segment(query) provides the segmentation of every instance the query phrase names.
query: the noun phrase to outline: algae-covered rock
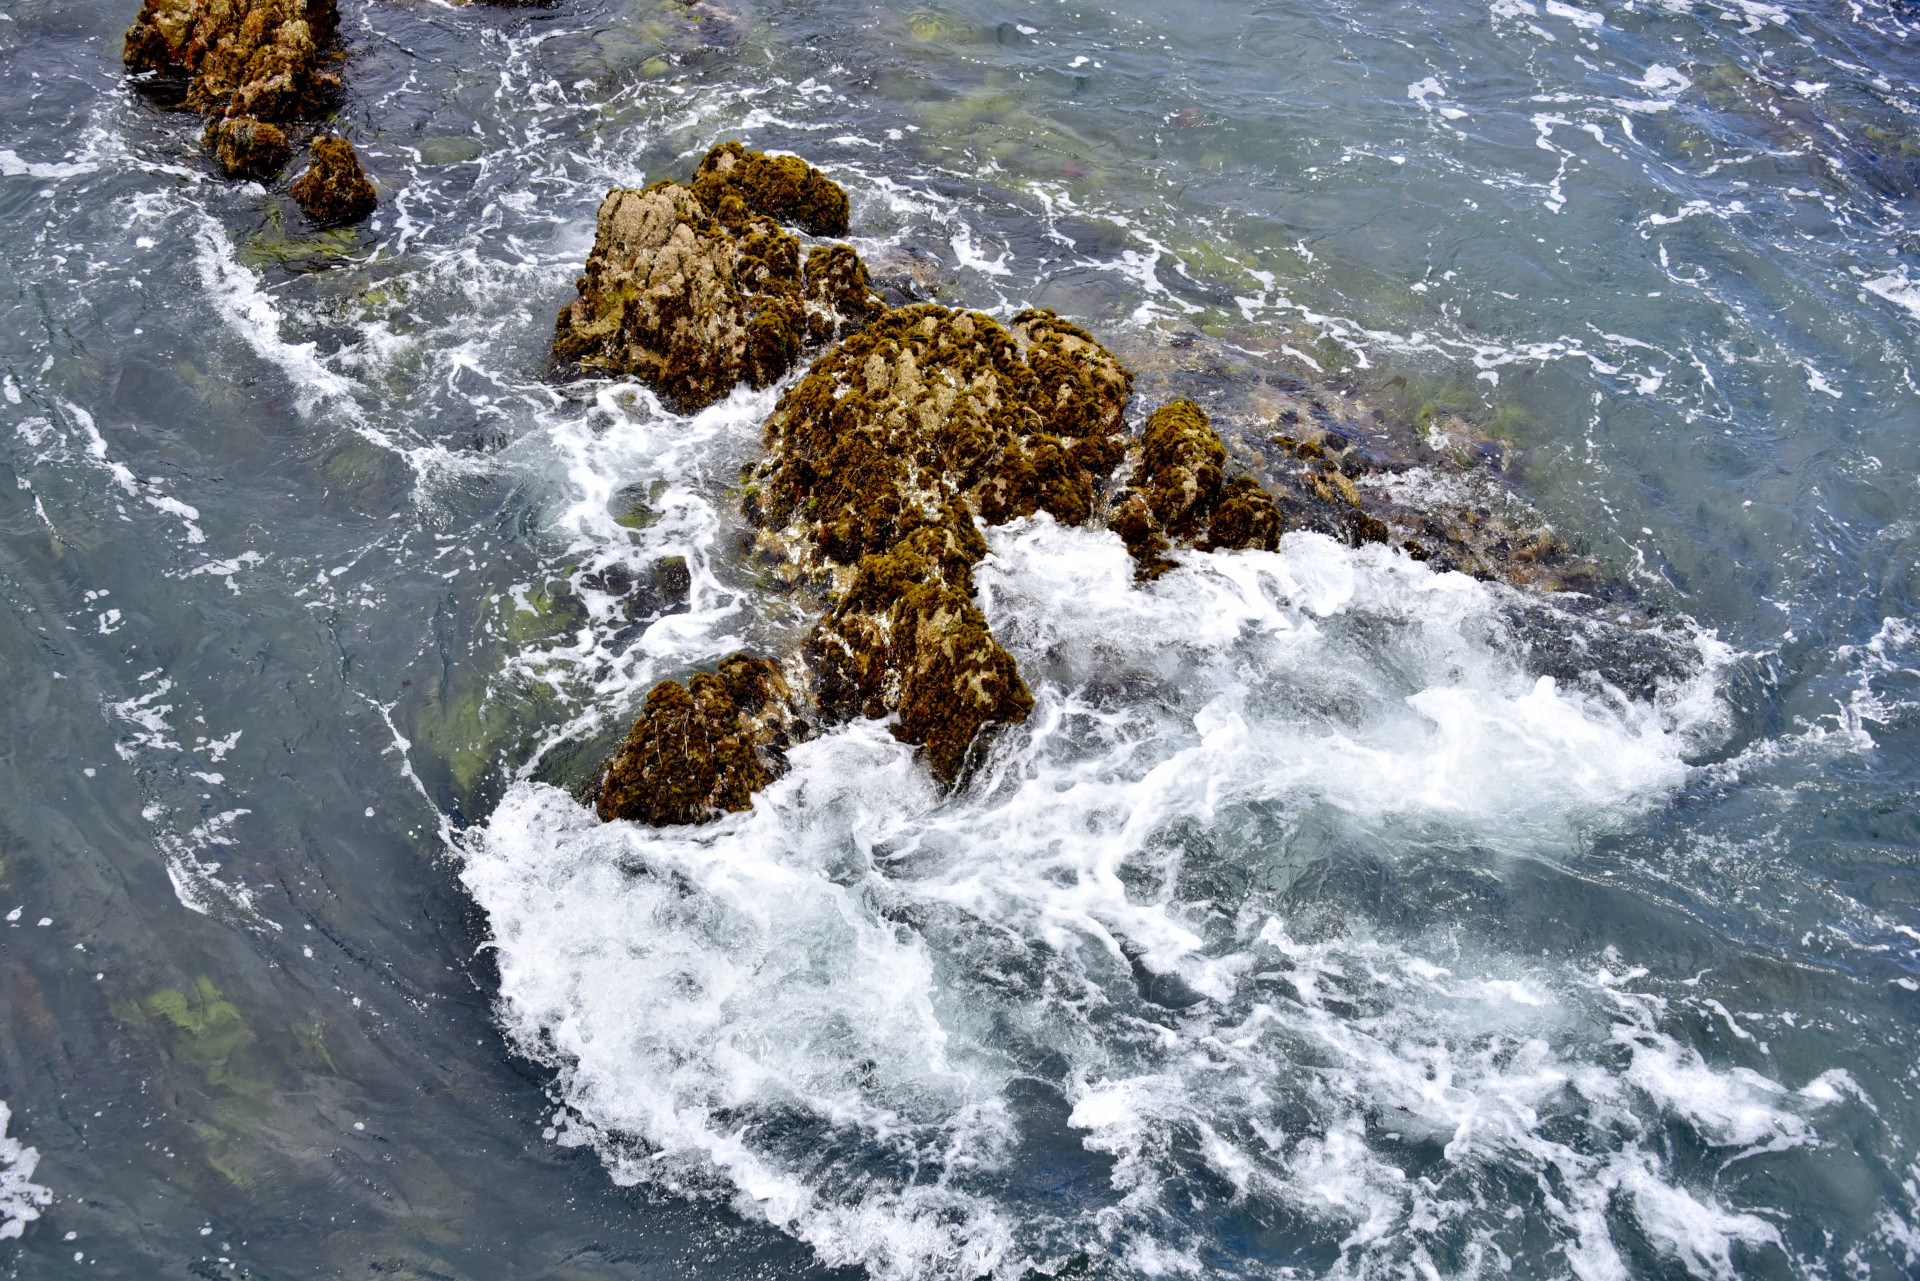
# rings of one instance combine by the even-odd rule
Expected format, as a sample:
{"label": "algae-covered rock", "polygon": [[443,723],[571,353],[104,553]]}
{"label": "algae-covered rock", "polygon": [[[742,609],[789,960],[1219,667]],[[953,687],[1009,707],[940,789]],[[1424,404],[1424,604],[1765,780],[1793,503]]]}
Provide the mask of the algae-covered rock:
{"label": "algae-covered rock", "polygon": [[210,122],[205,134],[205,140],[228,177],[241,177],[266,180],[277,174],[292,157],[292,146],[284,131],[275,125],[249,116],[220,117]]}
{"label": "algae-covered rock", "polygon": [[340,89],[339,76],[324,66],[324,49],[333,41],[339,21],[334,0],[147,0],[126,35],[123,56],[127,68],[173,82],[185,81],[184,106],[203,113],[277,121],[312,118],[321,113]]}
{"label": "algae-covered rock", "polygon": [[892,311],[825,354],[781,401],[765,426],[767,457],[755,472],[748,507],[766,542],[804,567],[852,566],[851,578],[807,643],[823,711],[834,717],[895,715],[897,736],[925,748],[929,767],[943,782],[955,782],[981,729],[1024,719],[1033,702],[1011,656],[993,639],[973,598],[972,568],[987,552],[975,520],[995,524],[1044,510],[1065,523],[1082,523],[1091,514],[1097,485],[1115,465],[1131,374],[1096,341],[1050,313],[1026,312],[1005,327],[984,314],[923,305]]}
{"label": "algae-covered rock", "polygon": [[[991,525],[1044,509],[1070,524],[1087,518],[1095,485],[1111,468],[1130,379],[1117,360],[1088,339],[1083,350],[1062,351],[1055,332],[1070,328],[1045,313],[1023,313],[1009,330],[987,315],[926,304],[893,311],[826,353],[782,399],[764,428],[768,455],[757,471],[749,516],[804,561],[813,557],[846,565],[887,549],[922,525],[937,523],[956,498]],[[1029,351],[1041,351],[1053,361],[1046,380],[1028,363]],[[1023,346],[1019,335],[1039,333],[1044,341]],[[1063,401],[1060,388],[1077,389]]]}
{"label": "algae-covered rock", "polygon": [[728,141],[711,149],[696,171],[691,188],[708,209],[718,214],[727,197],[738,197],[749,212],[793,225],[815,236],[844,236],[848,231],[849,202],[843,189],[797,156],[771,156],[744,148],[738,141]]}
{"label": "algae-covered rock", "polygon": [[975,599],[970,566],[985,554],[985,543],[970,518],[956,506],[943,524],[919,528],[886,552],[865,556],[858,565],[851,585],[810,637],[807,654],[817,668],[821,708],[837,718],[898,716],[894,731],[903,741],[923,745],[929,770],[944,784],[957,781],[970,747],[984,726],[1021,722],[1034,703],[1012,657],[993,639]]}
{"label": "algae-covered rock", "polygon": [[609,193],[598,212],[595,245],[577,285],[578,298],[559,314],[551,362],[559,373],[600,372],[638,376],[679,412],[691,412],[721,399],[739,382],[763,388],[788,373],[809,341],[823,341],[854,328],[882,306],[869,289],[860,294],[865,272],[817,249],[803,273],[799,241],[729,194],[714,213],[689,187],[663,182],[643,191],[618,189]]}
{"label": "algae-covered rock", "polygon": [[752,807],[751,796],[785,769],[782,751],[804,727],[794,714],[792,693],[778,666],[772,661],[737,653],[722,662],[717,672],[695,674],[687,684],[665,680],[649,691],[643,712],[604,770],[595,804],[602,820],[635,819],[655,826],[696,823]]}
{"label": "algae-covered rock", "polygon": [[1151,579],[1174,567],[1165,554],[1176,542],[1206,550],[1276,549],[1285,530],[1299,528],[1331,533],[1354,545],[1367,541],[1387,541],[1388,529],[1364,509],[1358,487],[1317,445],[1286,440],[1300,466],[1284,475],[1294,483],[1283,489],[1280,502],[1250,474],[1227,479],[1228,451],[1205,411],[1184,396],[1159,407],[1148,419],[1128,487],[1114,498],[1107,526],[1119,534],[1136,560],[1139,577]]}
{"label": "algae-covered rock", "polygon": [[370,215],[377,205],[377,192],[366,176],[351,143],[336,135],[322,135],[313,139],[311,146],[312,162],[304,174],[291,185],[290,192],[308,217],[318,226],[335,226],[357,221]]}

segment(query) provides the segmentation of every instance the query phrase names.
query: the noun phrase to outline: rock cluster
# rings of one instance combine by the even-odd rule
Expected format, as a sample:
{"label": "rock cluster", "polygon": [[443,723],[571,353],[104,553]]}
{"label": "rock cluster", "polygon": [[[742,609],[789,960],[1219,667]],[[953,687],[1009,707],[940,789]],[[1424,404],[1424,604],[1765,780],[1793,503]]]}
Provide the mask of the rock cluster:
{"label": "rock cluster", "polygon": [[1467,543],[1427,516],[1407,516],[1377,484],[1379,469],[1332,429],[1267,434],[1251,452],[1239,433],[1231,450],[1196,400],[1180,395],[1154,409],[1136,438],[1124,426],[1136,376],[1093,336],[1049,311],[1026,310],[1004,324],[986,314],[921,303],[888,310],[848,245],[817,245],[806,254],[782,221],[815,235],[845,232],[845,193],[799,159],[760,155],[728,142],[707,154],[691,182],[611,192],[601,207],[595,245],[575,300],[560,314],[552,358],[558,371],[637,375],[682,412],[713,402],[739,383],[766,387],[790,371],[807,348],[831,343],[777,403],[763,427],[764,457],[746,471],[743,504],[761,549],[792,583],[820,591],[824,611],[798,651],[783,662],[734,654],[714,673],[659,684],[599,780],[598,813],[656,824],[701,822],[741,808],[784,768],[784,749],[827,722],[886,717],[944,784],[959,781],[984,734],[1027,717],[1034,698],[975,601],[973,572],[988,550],[981,528],[1045,511],[1062,524],[1103,523],[1121,537],[1146,580],[1175,567],[1174,550],[1275,549],[1288,530],[1318,530],[1352,544],[1393,541],[1417,558],[1468,556]]}
{"label": "rock cluster", "polygon": [[[795,368],[804,350],[857,329],[884,308],[856,254],[847,245],[816,245],[802,257],[802,246],[774,217],[807,218],[810,226],[846,226],[846,198],[830,180],[796,159],[763,157],[732,144],[709,153],[692,187],[664,181],[643,191],[615,189],[599,209],[595,243],[577,287],[577,298],[560,312],[550,360],[559,374],[602,373],[638,377],[679,412],[692,412],[722,398],[736,385],[769,386]],[[823,184],[837,200],[821,195]]]}
{"label": "rock cluster", "polygon": [[[156,85],[177,93],[179,106],[209,116],[204,141],[228,176],[270,180],[294,154],[288,127],[323,117],[341,92],[336,43],[338,16],[335,0],[147,0],[125,38],[123,60],[130,71],[151,75]],[[352,198],[343,200],[338,158],[324,161],[325,172],[305,189],[323,198],[315,207],[295,192],[304,209],[324,223],[362,217],[371,210],[373,192],[347,142],[333,138],[333,153],[343,152],[358,183],[345,185]],[[319,151],[309,177],[323,168]]]}
{"label": "rock cluster", "polygon": [[1302,462],[1297,485],[1284,488],[1280,502],[1250,474],[1226,478],[1227,450],[1204,410],[1191,400],[1180,397],[1150,415],[1140,445],[1140,456],[1127,487],[1117,496],[1108,525],[1121,536],[1138,564],[1141,578],[1155,578],[1175,565],[1165,554],[1176,541],[1205,550],[1275,549],[1287,529],[1311,529],[1332,534],[1353,545],[1390,540],[1389,527],[1368,513],[1352,479],[1330,462],[1319,445],[1278,438]]}

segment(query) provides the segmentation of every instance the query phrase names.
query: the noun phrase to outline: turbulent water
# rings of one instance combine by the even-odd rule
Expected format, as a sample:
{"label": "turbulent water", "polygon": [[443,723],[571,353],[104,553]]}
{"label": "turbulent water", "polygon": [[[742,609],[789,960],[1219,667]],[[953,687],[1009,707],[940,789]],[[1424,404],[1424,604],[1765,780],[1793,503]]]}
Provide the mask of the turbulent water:
{"label": "turbulent water", "polygon": [[[159,111],[119,68],[131,3],[6,3],[0,158],[0,667],[10,691],[0,743],[0,1276],[781,1277],[847,1265],[878,1277],[1897,1277],[1920,1271],[1920,579],[1920,14],[1904,3],[1185,4],[560,1],[535,9],[346,0],[347,132],[384,196],[365,228],[314,234],[280,190],[213,178],[193,118]],[[753,810],[700,829],[600,825],[574,796],[651,686],[744,647],[778,653],[808,621],[747,554],[735,487],[778,389],[677,418],[633,384],[547,384],[544,355],[608,187],[684,176],[708,146],[730,137],[808,156],[850,191],[855,245],[956,305],[1054,308],[1126,350],[1159,351],[1217,390],[1276,373],[1340,386],[1399,424],[1471,423],[1515,490],[1638,595],[1628,620],[1299,533],[1276,551],[1201,556],[1139,588],[1117,537],[1036,518],[990,531],[980,603],[1034,688],[1036,710],[949,796],[879,723],[849,725],[803,746]],[[609,587],[684,556],[691,590],[619,598]]]}

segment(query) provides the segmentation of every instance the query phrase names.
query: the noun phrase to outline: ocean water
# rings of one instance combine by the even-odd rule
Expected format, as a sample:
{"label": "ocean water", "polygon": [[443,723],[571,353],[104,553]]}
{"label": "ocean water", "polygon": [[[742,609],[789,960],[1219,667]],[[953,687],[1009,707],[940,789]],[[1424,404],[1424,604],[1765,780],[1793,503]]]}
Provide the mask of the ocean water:
{"label": "ocean water", "polygon": [[[7,3],[0,13],[0,531],[0,744],[0,1276],[70,1277],[1244,1277],[1898,1278],[1920,1272],[1920,526],[1920,13],[1905,3],[1080,4],[559,0],[541,7],[349,2],[341,128],[360,148],[384,202],[364,228],[314,234],[278,188],[214,178],[192,118],[157,110],[118,63],[132,4]],[[543,359],[608,187],[685,176],[708,146],[729,138],[805,155],[848,188],[862,254],[954,306],[1052,306],[1170,379],[1210,389],[1236,429],[1234,388],[1284,375],[1379,411],[1383,431],[1466,424],[1506,487],[1624,583],[1633,605],[1537,596],[1301,533],[1274,552],[1201,556],[1139,588],[1115,537],[1038,518],[990,531],[979,599],[1038,702],[949,796],[879,724],[849,725],[803,746],[753,810],[700,829],[600,825],[574,796],[651,686],[744,647],[777,653],[809,620],[747,555],[735,488],[777,388],[677,418],[634,384],[547,384]],[[1453,482],[1418,472],[1391,482],[1417,497]]]}

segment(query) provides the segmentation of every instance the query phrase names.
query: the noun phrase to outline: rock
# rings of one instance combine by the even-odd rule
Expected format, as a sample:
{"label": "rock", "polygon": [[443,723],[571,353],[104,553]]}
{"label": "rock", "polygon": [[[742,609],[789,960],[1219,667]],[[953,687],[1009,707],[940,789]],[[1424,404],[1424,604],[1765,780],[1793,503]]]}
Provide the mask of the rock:
{"label": "rock", "polygon": [[1365,511],[1359,489],[1316,445],[1290,442],[1303,466],[1289,476],[1297,482],[1283,490],[1280,502],[1251,474],[1226,479],[1227,449],[1202,408],[1184,396],[1159,407],[1148,419],[1129,484],[1114,500],[1107,523],[1125,542],[1143,579],[1155,578],[1175,565],[1165,554],[1177,541],[1204,550],[1276,549],[1282,534],[1292,528],[1314,529],[1341,537],[1351,545],[1388,539],[1387,527]]}
{"label": "rock", "polygon": [[821,709],[836,718],[898,716],[893,732],[903,741],[923,745],[929,770],[944,784],[958,780],[970,748],[983,727],[1023,721],[1034,703],[1012,657],[994,640],[974,599],[971,565],[985,554],[985,544],[968,513],[956,506],[942,525],[919,528],[887,551],[861,558],[851,585],[808,640],[808,656],[817,669]]}
{"label": "rock", "polygon": [[718,214],[727,197],[736,195],[750,212],[796,226],[813,236],[844,236],[848,231],[849,203],[843,189],[804,161],[795,156],[771,156],[745,149],[738,141],[729,141],[711,149],[696,171],[691,188],[711,212]]}
{"label": "rock", "polygon": [[823,711],[833,717],[895,715],[895,734],[925,748],[929,769],[944,782],[954,783],[980,730],[1024,719],[1033,701],[1010,655],[993,639],[974,600],[971,568],[987,551],[975,519],[994,524],[1046,510],[1063,522],[1082,523],[1092,511],[1095,489],[1122,454],[1119,435],[1132,375],[1097,342],[1049,312],[1022,312],[1007,328],[984,314],[924,305],[892,311],[827,352],[782,399],[765,426],[767,457],[751,476],[747,506],[765,545],[804,570],[829,575],[837,564],[853,571],[808,642]]}
{"label": "rock", "polygon": [[738,383],[764,388],[790,371],[809,342],[825,341],[858,327],[884,306],[865,284],[865,270],[845,247],[816,248],[802,271],[799,241],[730,193],[721,198],[717,214],[686,186],[663,182],[644,191],[612,190],[598,212],[596,239],[574,301],[559,314],[551,360],[558,373],[600,372],[635,376],[648,383],[677,412],[693,412],[722,398]]}
{"label": "rock", "polygon": [[[885,552],[914,529],[938,521],[955,498],[991,525],[1046,509],[1067,523],[1086,519],[1096,484],[1119,457],[1119,425],[1131,384],[1126,369],[1094,342],[1063,351],[1070,326],[1047,313],[1021,313],[1008,329],[986,315],[925,304],[893,311],[828,351],[782,399],[764,428],[768,455],[753,474],[748,516],[799,562],[851,564],[870,554]],[[1057,363],[1044,380],[1027,361],[1034,352]],[[1059,392],[1067,386],[1079,391],[1064,401]]]}
{"label": "rock", "polygon": [[278,126],[248,116],[215,118],[207,127],[205,139],[227,176],[268,180],[275,176],[292,157],[292,147],[285,133]]}
{"label": "rock", "polygon": [[185,81],[184,106],[209,115],[248,117],[271,122],[313,118],[322,113],[341,88],[338,75],[323,68],[324,50],[335,38],[338,20],[334,0],[147,0],[126,35],[122,58],[130,71],[150,73],[167,82]]}
{"label": "rock", "polygon": [[311,142],[312,162],[304,174],[291,185],[290,192],[313,223],[324,226],[345,224],[368,217],[377,205],[377,191],[366,177],[351,143],[336,135],[320,135]]}
{"label": "rock", "polygon": [[786,769],[782,751],[802,726],[794,715],[791,690],[776,663],[737,653],[722,662],[716,674],[698,673],[686,684],[665,680],[650,690],[642,714],[604,770],[594,804],[602,820],[633,819],[657,826],[696,823],[753,807],[751,797]]}

